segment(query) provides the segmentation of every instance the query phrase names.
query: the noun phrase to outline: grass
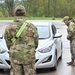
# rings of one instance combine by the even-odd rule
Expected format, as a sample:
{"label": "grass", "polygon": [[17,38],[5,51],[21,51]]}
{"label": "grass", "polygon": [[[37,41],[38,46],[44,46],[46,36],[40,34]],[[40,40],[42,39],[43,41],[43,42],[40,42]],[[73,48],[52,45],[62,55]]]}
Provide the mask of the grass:
{"label": "grass", "polygon": [[13,20],[15,18],[13,17],[0,17],[0,20]]}
{"label": "grass", "polygon": [[[57,18],[45,17],[26,17],[28,21],[29,20],[61,20],[63,18]],[[13,17],[0,17],[0,20],[13,20],[15,18]]]}

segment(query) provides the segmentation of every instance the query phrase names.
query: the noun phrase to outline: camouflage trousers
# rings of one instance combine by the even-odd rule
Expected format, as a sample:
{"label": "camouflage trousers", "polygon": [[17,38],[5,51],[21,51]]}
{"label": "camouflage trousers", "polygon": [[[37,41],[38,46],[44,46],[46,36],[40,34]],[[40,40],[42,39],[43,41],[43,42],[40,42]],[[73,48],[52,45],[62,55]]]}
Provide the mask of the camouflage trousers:
{"label": "camouflage trousers", "polygon": [[28,65],[23,64],[19,64],[11,63],[10,75],[36,75],[35,69],[34,68],[34,64],[33,63],[31,64],[26,64]]}
{"label": "camouflage trousers", "polygon": [[74,38],[71,42],[70,40],[70,45],[71,55],[71,59],[74,60],[75,60],[75,40]]}

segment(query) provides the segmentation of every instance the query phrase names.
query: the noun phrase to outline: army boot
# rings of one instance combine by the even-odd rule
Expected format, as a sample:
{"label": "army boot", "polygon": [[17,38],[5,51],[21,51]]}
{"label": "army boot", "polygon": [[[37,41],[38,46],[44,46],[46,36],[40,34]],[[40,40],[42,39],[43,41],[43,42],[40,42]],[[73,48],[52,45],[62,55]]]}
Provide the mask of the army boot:
{"label": "army boot", "polygon": [[75,62],[74,61],[73,66],[75,66]]}
{"label": "army boot", "polygon": [[75,62],[74,60],[73,66],[75,66]]}
{"label": "army boot", "polygon": [[69,65],[74,65],[74,60],[73,60],[69,62],[66,63]]}

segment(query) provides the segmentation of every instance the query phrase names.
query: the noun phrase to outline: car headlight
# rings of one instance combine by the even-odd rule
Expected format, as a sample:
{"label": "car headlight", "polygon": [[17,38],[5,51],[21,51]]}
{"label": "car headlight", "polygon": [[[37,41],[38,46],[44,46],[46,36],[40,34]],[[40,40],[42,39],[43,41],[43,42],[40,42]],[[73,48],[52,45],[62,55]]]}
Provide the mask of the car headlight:
{"label": "car headlight", "polygon": [[39,50],[38,51],[42,53],[45,53],[50,51],[52,47],[52,46],[52,45],[45,48],[43,48]]}

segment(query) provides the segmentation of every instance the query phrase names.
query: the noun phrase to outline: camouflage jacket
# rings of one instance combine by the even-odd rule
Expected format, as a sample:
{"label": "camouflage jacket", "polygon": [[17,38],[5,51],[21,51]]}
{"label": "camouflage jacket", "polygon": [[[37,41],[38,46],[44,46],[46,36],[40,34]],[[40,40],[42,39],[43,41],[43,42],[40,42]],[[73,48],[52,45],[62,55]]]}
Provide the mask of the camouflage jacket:
{"label": "camouflage jacket", "polygon": [[68,33],[67,38],[68,40],[72,40],[75,39],[75,23],[73,22],[69,22],[69,23],[67,31]]}
{"label": "camouflage jacket", "polygon": [[17,32],[20,28],[23,23],[25,22],[25,18],[23,17],[17,17],[14,21],[14,22],[10,24],[10,25],[6,27],[4,35],[7,45],[7,46],[9,50],[10,56],[12,59],[10,60],[18,64],[22,63],[25,64],[31,62],[31,60],[35,58],[35,49],[37,48],[38,44],[38,36],[37,29],[33,24],[29,23],[26,25],[26,27],[23,32],[21,36],[19,36],[21,37],[17,39],[15,45],[12,43],[11,39],[15,36]]}

